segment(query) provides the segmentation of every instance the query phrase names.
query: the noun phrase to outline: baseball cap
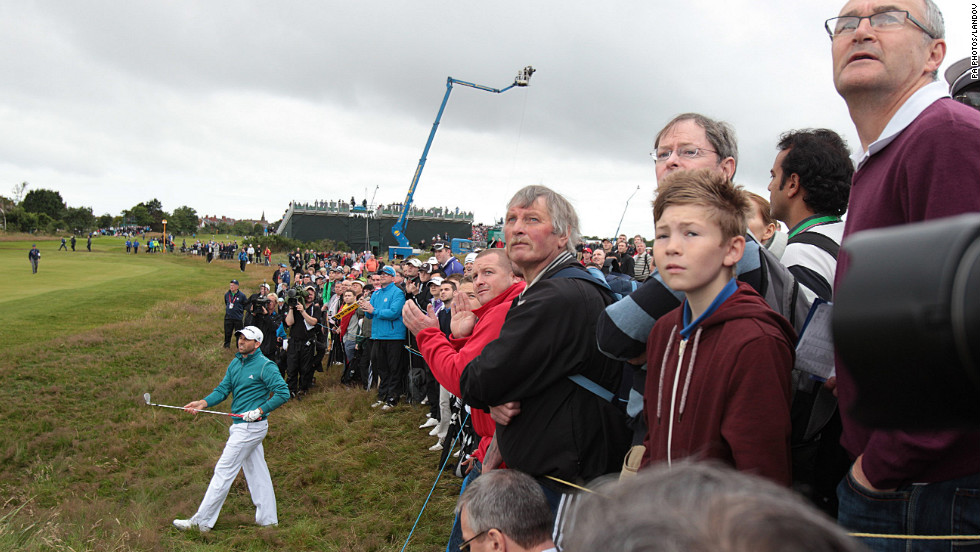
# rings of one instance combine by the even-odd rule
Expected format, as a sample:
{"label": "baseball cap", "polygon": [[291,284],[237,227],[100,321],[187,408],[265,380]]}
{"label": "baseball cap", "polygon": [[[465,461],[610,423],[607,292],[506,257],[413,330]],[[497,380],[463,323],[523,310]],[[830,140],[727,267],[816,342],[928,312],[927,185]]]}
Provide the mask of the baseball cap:
{"label": "baseball cap", "polygon": [[279,267],[284,268],[288,267],[287,266],[286,264],[282,263],[281,264],[280,262]]}
{"label": "baseball cap", "polygon": [[260,284],[259,288],[263,288],[263,287],[267,289],[271,289],[269,285],[267,283],[263,282],[264,283]]}
{"label": "baseball cap", "polygon": [[434,265],[432,266],[437,266],[439,265],[439,261],[433,256],[427,260],[427,264]]}
{"label": "baseball cap", "polygon": [[443,282],[443,278],[439,276],[435,276],[433,277],[432,277],[428,283],[428,284],[433,285],[441,285]]}
{"label": "baseball cap", "polygon": [[232,284],[239,285],[239,281],[236,279],[232,279],[230,282],[230,284]]}
{"label": "baseball cap", "polygon": [[439,251],[443,249],[449,248],[449,244],[445,241],[439,240],[432,243],[431,247],[431,251]]}
{"label": "baseball cap", "polygon": [[470,253],[465,256],[465,259],[464,264],[475,262],[475,261],[477,257],[477,253]]}
{"label": "baseball cap", "polygon": [[392,276],[392,277],[396,276],[396,272],[394,268],[390,266],[385,266],[380,269],[376,272],[380,275],[382,274],[386,274]]}
{"label": "baseball cap", "polygon": [[247,326],[235,332],[236,335],[241,335],[247,339],[257,341],[261,343],[263,340],[263,334],[261,330],[254,326]]}
{"label": "baseball cap", "polygon": [[419,259],[415,258],[411,258],[406,261],[406,262],[411,265],[415,267],[421,267],[422,263]]}

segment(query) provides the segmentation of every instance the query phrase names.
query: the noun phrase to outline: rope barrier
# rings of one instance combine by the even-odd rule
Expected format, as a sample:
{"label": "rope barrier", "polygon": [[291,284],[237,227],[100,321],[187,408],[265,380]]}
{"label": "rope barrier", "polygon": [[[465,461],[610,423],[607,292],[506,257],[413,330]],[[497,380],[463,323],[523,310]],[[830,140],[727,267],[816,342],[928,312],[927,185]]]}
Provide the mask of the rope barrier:
{"label": "rope barrier", "polygon": [[442,474],[452,455],[451,453],[460,437],[464,426],[469,417],[469,412],[460,425],[460,429],[455,436],[444,461],[431,488],[427,497],[403,546],[399,552],[404,552],[410,541],[425,509],[440,479]]}
{"label": "rope barrier", "polygon": [[422,354],[418,351],[414,349],[407,345],[404,345],[405,349],[409,351],[411,353],[420,357],[424,358]]}
{"label": "rope barrier", "polygon": [[848,533],[851,537],[862,538],[899,539],[916,540],[980,540],[980,535],[911,535],[889,534],[859,533]]}

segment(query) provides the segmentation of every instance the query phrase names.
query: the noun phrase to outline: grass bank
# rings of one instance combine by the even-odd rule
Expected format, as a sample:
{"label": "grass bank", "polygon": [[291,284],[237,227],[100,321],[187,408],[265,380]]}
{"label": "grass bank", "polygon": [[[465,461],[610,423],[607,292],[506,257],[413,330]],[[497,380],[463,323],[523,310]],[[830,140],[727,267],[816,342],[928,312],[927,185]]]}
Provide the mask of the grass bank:
{"label": "grass bank", "polygon": [[[273,414],[265,448],[278,498],[280,527],[259,529],[252,524],[254,511],[243,478],[235,482],[215,530],[207,534],[181,533],[170,527],[172,518],[191,516],[200,500],[227,435],[227,421],[216,416],[194,415],[143,405],[142,393],[150,391],[155,402],[180,405],[205,395],[220,381],[231,354],[221,348],[221,296],[230,277],[238,277],[248,293],[272,270],[251,264],[243,275],[235,263],[214,262],[178,255],[126,255],[119,238],[96,238],[90,254],[81,240],[74,253],[56,250],[61,240],[38,243],[42,250],[41,271],[33,276],[26,258],[30,242],[0,241],[0,277],[15,289],[0,299],[0,337],[5,359],[0,372],[0,550],[194,550],[400,550],[436,476],[437,453],[426,451],[432,440],[417,427],[424,416],[421,408],[404,406],[386,414],[368,407],[374,396],[338,385],[338,366],[319,375],[315,392],[302,402],[289,402]],[[407,549],[444,550],[459,480],[447,475],[439,484]]]}

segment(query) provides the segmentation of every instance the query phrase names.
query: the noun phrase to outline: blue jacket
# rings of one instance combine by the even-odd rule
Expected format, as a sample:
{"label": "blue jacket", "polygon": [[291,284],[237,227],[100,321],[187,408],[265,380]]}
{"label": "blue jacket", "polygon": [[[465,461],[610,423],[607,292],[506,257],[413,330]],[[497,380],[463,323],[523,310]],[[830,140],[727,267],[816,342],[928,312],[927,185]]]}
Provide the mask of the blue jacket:
{"label": "blue jacket", "polygon": [[406,340],[407,331],[402,319],[401,311],[405,303],[405,295],[403,291],[392,283],[373,292],[370,300],[374,313],[368,313],[367,317],[373,320],[371,339],[376,340]]}
{"label": "blue jacket", "polygon": [[[278,366],[262,354],[257,348],[253,353],[247,356],[237,353],[230,363],[223,379],[210,395],[204,399],[209,408],[225,400],[229,394],[233,395],[231,413],[244,413],[260,407],[264,414],[261,419],[266,419],[269,413],[283,404],[289,399],[288,387],[279,372]],[[241,418],[233,418],[233,423],[245,423]]]}
{"label": "blue jacket", "polygon": [[460,262],[456,257],[450,257],[450,258],[445,265],[441,267],[442,272],[447,276],[454,274],[463,274],[465,271],[463,266]]}
{"label": "blue jacket", "polygon": [[230,290],[225,292],[224,296],[225,308],[225,319],[242,320],[244,313],[244,305],[247,299],[247,298],[240,290],[233,294]]}
{"label": "blue jacket", "polygon": [[248,261],[248,256],[245,250],[243,249],[239,254],[239,261]]}

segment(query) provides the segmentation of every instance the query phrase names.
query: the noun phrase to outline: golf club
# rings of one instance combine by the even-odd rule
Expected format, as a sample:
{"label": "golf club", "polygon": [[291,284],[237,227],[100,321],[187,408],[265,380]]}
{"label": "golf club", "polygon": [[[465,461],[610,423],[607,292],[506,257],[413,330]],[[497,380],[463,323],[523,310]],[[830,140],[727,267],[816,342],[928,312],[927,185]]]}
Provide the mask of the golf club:
{"label": "golf club", "polygon": [[[150,393],[144,393],[143,398],[148,406],[152,406],[175,409],[184,410],[184,407],[152,403]],[[225,416],[229,416],[241,418],[244,415],[225,412],[221,412],[201,409],[190,409],[199,412],[207,413]]]}

